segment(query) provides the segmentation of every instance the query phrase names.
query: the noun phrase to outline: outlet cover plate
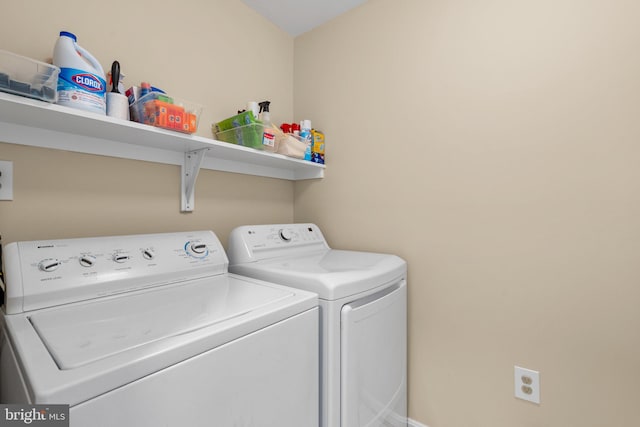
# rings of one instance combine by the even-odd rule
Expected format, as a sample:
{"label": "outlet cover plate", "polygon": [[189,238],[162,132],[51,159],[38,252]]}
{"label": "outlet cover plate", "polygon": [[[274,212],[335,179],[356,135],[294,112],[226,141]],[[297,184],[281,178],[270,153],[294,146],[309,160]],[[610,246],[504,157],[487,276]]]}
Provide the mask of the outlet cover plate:
{"label": "outlet cover plate", "polygon": [[535,403],[540,405],[540,383],[539,372],[518,366],[514,366],[515,397],[521,399]]}
{"label": "outlet cover plate", "polygon": [[13,200],[13,161],[8,161],[0,160],[0,200]]}

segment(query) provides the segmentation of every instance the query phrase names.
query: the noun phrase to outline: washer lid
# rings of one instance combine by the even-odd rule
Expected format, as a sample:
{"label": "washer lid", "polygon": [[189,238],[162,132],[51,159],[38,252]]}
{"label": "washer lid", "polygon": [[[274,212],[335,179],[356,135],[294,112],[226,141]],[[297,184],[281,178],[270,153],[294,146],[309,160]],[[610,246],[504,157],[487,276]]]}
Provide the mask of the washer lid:
{"label": "washer lid", "polygon": [[231,274],[224,274],[181,282],[70,305],[2,316],[7,339],[21,365],[21,372],[31,401],[45,404],[62,402],[74,405],[86,401],[144,377],[236,340],[317,307],[318,301],[315,294]]}
{"label": "washer lid", "polygon": [[406,275],[406,262],[398,256],[386,254],[328,249],[311,254],[306,254],[301,256],[270,259],[249,263],[230,265],[229,270],[234,273],[269,281],[317,293],[322,299],[331,300],[339,299],[370,290],[396,280]]}
{"label": "washer lid", "polygon": [[291,291],[239,280],[224,275],[195,281],[187,286],[161,288],[128,296],[105,299],[93,302],[37,312],[29,316],[30,321],[60,370],[74,369],[134,348],[210,326],[248,313],[294,295]]}

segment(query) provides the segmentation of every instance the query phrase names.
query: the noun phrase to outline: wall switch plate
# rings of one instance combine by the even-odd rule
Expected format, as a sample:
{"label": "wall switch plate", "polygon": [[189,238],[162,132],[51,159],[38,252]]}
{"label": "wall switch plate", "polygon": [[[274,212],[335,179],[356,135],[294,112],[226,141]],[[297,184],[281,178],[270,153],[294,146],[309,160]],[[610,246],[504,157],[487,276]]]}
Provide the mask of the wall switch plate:
{"label": "wall switch plate", "polygon": [[13,161],[8,161],[0,160],[0,200],[13,200]]}
{"label": "wall switch plate", "polygon": [[539,372],[532,370],[516,366],[514,366],[515,397],[521,399],[535,403],[540,405],[540,387]]}

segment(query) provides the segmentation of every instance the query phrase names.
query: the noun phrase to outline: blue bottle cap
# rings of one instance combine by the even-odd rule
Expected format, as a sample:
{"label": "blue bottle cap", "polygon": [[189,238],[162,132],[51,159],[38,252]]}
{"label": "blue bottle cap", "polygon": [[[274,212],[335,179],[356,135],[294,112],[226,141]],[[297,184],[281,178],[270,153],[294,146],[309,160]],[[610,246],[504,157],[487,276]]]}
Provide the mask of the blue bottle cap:
{"label": "blue bottle cap", "polygon": [[60,34],[60,36],[65,36],[73,39],[74,42],[77,41],[77,38],[73,33],[65,31],[61,31]]}

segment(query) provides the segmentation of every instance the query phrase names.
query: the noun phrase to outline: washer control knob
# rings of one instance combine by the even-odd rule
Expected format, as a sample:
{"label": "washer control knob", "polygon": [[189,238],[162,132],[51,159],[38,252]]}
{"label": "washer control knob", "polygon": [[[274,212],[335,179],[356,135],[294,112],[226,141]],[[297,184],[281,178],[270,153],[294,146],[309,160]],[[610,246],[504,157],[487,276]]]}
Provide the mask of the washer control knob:
{"label": "washer control knob", "polygon": [[155,258],[155,252],[153,249],[147,248],[143,250],[142,253],[143,258],[147,260],[151,260]]}
{"label": "washer control knob", "polygon": [[130,258],[130,256],[122,253],[117,253],[113,255],[113,261],[117,263],[123,263],[127,262]]}
{"label": "washer control knob", "polygon": [[204,254],[207,250],[207,245],[203,243],[197,242],[193,243],[192,242],[190,246],[190,250],[194,253],[199,255]]}
{"label": "washer control knob", "polygon": [[293,236],[293,235],[290,230],[282,229],[279,232],[279,236],[281,239],[282,240],[286,242],[290,242],[292,240]]}
{"label": "washer control knob", "polygon": [[81,266],[86,267],[92,267],[94,266],[96,262],[96,258],[94,256],[90,255],[83,255],[79,258],[79,262]]}
{"label": "washer control knob", "polygon": [[58,268],[61,264],[61,263],[58,259],[50,258],[49,259],[45,259],[39,262],[38,267],[41,271],[46,272],[52,272],[58,269]]}

